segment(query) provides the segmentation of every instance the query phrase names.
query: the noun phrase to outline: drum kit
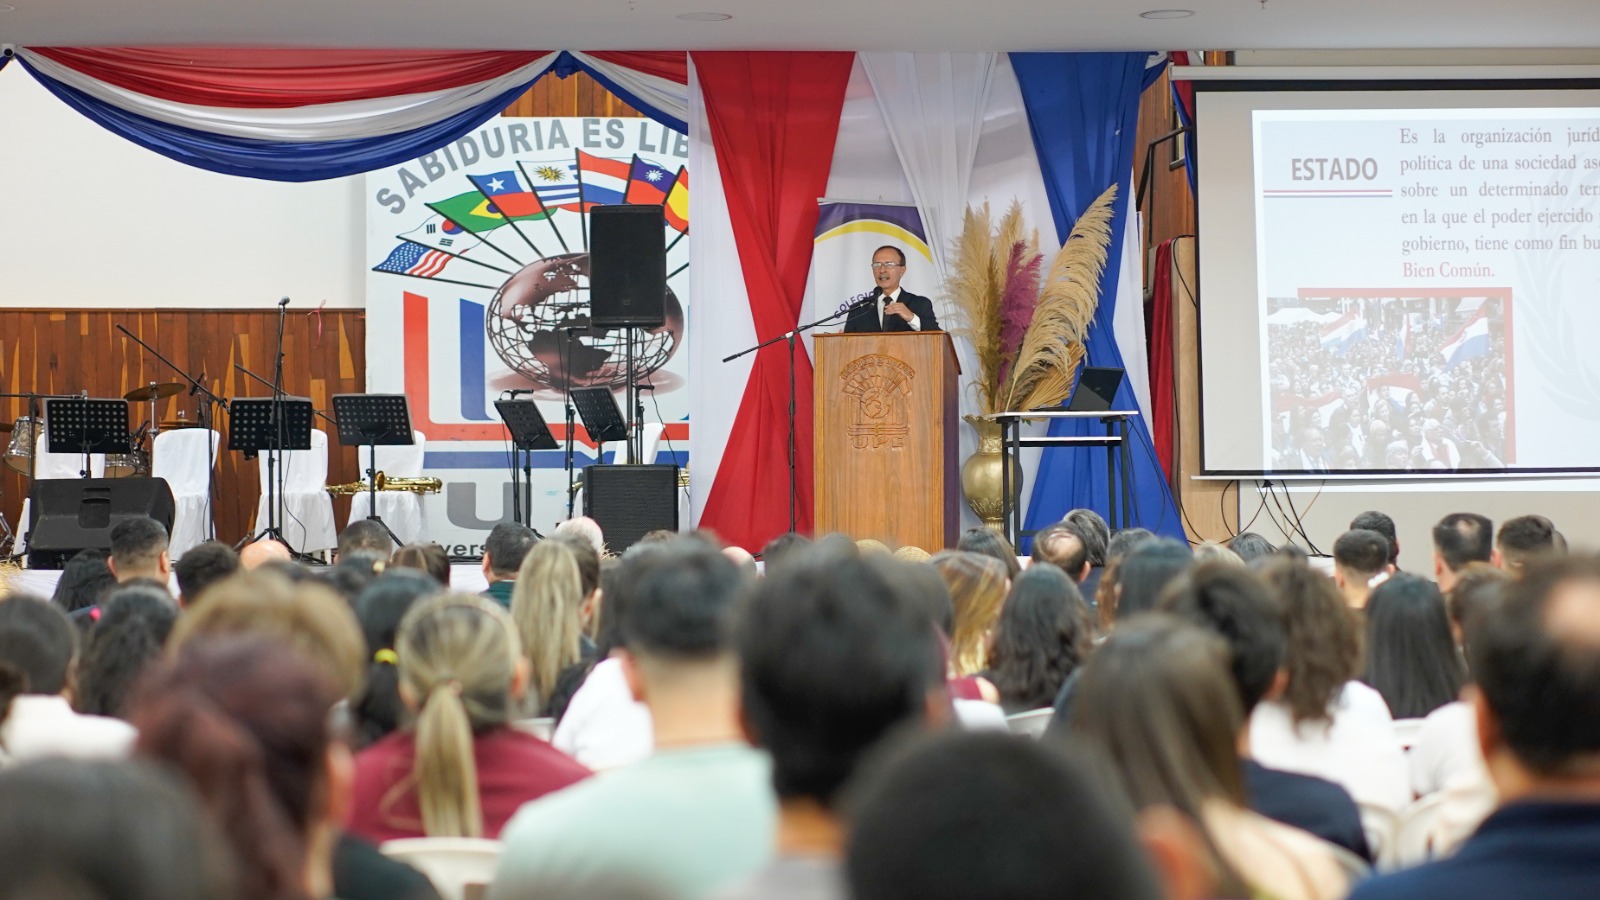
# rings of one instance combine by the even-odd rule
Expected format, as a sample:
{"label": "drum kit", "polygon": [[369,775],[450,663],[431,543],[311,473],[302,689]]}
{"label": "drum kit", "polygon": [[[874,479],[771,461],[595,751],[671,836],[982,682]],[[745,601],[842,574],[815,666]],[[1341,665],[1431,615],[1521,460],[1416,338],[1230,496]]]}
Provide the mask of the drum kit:
{"label": "drum kit", "polygon": [[[108,454],[105,459],[105,478],[140,477],[150,475],[151,450],[155,438],[161,431],[202,426],[201,421],[187,419],[187,412],[180,411],[176,420],[161,421],[157,417],[157,401],[179,395],[186,389],[183,384],[174,382],[160,383],[153,382],[126,393],[122,398],[131,403],[149,403],[148,416],[136,431],[129,434],[132,451],[126,454]],[[0,434],[10,433],[3,459],[6,466],[31,478],[34,473],[34,453],[44,429],[43,418],[26,415],[11,423],[0,423]]]}

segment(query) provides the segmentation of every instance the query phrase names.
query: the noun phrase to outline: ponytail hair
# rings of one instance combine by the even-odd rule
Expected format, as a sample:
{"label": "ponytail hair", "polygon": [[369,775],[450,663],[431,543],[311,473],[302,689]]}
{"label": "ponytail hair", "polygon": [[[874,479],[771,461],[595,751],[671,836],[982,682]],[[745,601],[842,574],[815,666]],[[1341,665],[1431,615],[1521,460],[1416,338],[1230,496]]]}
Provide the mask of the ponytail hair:
{"label": "ponytail hair", "polygon": [[473,745],[475,735],[509,723],[514,715],[511,692],[521,652],[517,631],[508,614],[497,604],[476,596],[459,594],[436,597],[416,605],[403,620],[396,642],[400,683],[419,705],[415,731],[414,779],[425,834],[430,837],[482,837],[483,823]]}

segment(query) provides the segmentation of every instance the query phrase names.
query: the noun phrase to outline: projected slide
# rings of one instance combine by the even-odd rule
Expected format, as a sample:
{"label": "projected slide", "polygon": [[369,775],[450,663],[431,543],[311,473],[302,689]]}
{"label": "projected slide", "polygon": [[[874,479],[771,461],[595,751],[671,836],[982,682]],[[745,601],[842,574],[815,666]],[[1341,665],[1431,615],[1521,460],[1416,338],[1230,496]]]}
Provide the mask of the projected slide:
{"label": "projected slide", "polygon": [[1247,429],[1260,443],[1234,449],[1234,460],[1257,455],[1261,469],[1280,472],[1429,471],[1579,468],[1600,465],[1600,234],[1600,109],[1256,109],[1252,112],[1255,294],[1261,418]]}

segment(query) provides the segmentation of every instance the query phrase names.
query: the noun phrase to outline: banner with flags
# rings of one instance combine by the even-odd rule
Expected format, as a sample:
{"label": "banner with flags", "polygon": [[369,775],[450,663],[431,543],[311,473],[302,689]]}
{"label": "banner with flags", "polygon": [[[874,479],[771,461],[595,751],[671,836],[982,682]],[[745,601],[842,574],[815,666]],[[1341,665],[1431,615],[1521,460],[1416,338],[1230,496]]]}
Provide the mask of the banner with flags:
{"label": "banner with flags", "polygon": [[[587,209],[595,202],[622,202],[637,160],[658,160],[664,192],[688,161],[660,149],[674,145],[660,124],[644,119],[602,119],[599,134],[627,136],[621,148],[585,144],[585,119],[494,119],[484,127],[503,136],[516,127],[532,148],[510,153],[511,141],[494,141],[505,152],[427,179],[420,159],[368,174],[367,387],[374,392],[406,393],[414,426],[426,436],[424,469],[447,482],[442,493],[425,497],[430,535],[454,554],[475,555],[492,525],[512,518],[521,495],[512,496],[508,436],[493,402],[513,390],[529,391],[558,441],[565,441],[564,400],[566,387],[607,387],[619,392],[627,379],[626,330],[592,327],[588,305]],[[689,296],[689,241],[663,221],[662,241],[670,246],[666,323],[659,329],[634,329],[635,379],[653,385],[644,421],[666,426],[655,461],[687,463],[689,404],[686,344]],[[564,450],[534,452],[532,525],[542,531],[566,516],[568,492]],[[574,431],[575,468],[615,459],[616,445],[601,449],[579,425]]]}

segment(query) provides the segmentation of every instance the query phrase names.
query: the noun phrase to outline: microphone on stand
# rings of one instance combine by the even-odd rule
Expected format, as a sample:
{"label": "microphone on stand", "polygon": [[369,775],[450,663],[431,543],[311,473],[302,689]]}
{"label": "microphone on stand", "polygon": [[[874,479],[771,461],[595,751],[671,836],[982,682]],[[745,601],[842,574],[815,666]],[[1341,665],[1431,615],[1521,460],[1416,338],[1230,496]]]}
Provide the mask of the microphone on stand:
{"label": "microphone on stand", "polygon": [[286,307],[290,301],[289,297],[285,296],[277,303],[281,307]]}

